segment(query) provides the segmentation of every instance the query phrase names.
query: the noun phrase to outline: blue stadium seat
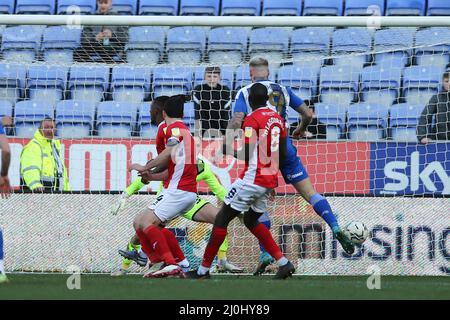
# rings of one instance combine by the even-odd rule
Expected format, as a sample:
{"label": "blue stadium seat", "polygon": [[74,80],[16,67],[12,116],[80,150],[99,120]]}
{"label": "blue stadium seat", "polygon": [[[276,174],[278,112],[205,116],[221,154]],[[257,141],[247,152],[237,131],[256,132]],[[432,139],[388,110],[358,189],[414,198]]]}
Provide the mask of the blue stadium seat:
{"label": "blue stadium seat", "polygon": [[[244,64],[246,65],[240,65],[235,71],[235,82],[234,89],[237,90],[251,83],[249,68],[248,64]],[[274,69],[269,66],[269,80],[274,81],[276,80],[276,74],[275,69]]]}
{"label": "blue stadium seat", "polygon": [[284,54],[288,53],[289,44],[290,40],[290,32],[287,28],[267,27],[265,28],[258,28],[251,31],[249,42],[249,53],[251,58],[257,56],[261,56],[265,58],[273,64],[277,62],[281,62]]}
{"label": "blue stadium seat", "polygon": [[386,16],[423,16],[425,13],[425,0],[386,0]]}
{"label": "blue stadium seat", "polygon": [[27,86],[28,95],[31,100],[37,100],[46,101],[53,104],[60,100],[64,99],[68,73],[68,67],[60,66],[51,66],[47,65],[33,65],[28,68]]}
{"label": "blue stadium seat", "polygon": [[190,94],[192,82],[192,70],[189,68],[163,67],[156,67],[153,71],[153,98],[163,95],[167,95],[169,96],[177,94]]}
{"label": "blue stadium seat", "polygon": [[136,15],[137,13],[137,4],[138,0],[114,0],[112,3],[112,10],[116,12],[117,14],[122,15]]}
{"label": "blue stadium seat", "polygon": [[178,15],[178,0],[139,0],[139,15]]}
{"label": "blue stadium seat", "polygon": [[450,28],[440,27],[433,28],[428,28],[420,30],[416,33],[416,63],[421,66],[435,66],[444,69],[449,62],[450,40]]}
{"label": "blue stadium seat", "polygon": [[414,41],[414,37],[416,32],[416,28],[393,28],[387,29],[377,30],[374,35],[374,52],[385,51],[389,52],[379,53],[375,55],[375,62],[378,64],[382,64],[388,67],[397,67],[407,65],[409,56],[412,54],[412,49]]}
{"label": "blue stadium seat", "polygon": [[170,29],[167,35],[167,58],[169,63],[178,64],[195,64],[200,62],[205,52],[206,40],[206,36],[205,29],[200,27],[176,27],[171,29]]}
{"label": "blue stadium seat", "polygon": [[97,102],[101,101],[104,97],[105,92],[107,92],[109,87],[109,80],[110,70],[108,66],[102,65],[73,65],[70,70],[69,83],[68,88],[71,93],[71,99],[76,100]]}
{"label": "blue stadium seat", "polygon": [[194,130],[195,122],[195,114],[194,103],[192,102],[188,102],[184,104],[184,111],[183,122],[189,127],[191,132],[195,131]]}
{"label": "blue stadium seat", "polygon": [[18,26],[6,28],[2,36],[2,45],[3,59],[9,61],[17,61],[23,63],[31,62],[35,60],[40,46],[42,34],[39,29],[29,25],[25,25],[23,26]]}
{"label": "blue stadium seat", "polygon": [[369,56],[369,51],[371,51],[372,41],[372,34],[365,28],[347,28],[345,29],[339,29],[334,31],[332,39],[332,54],[335,56],[344,55],[341,57],[337,57],[333,59],[334,65],[349,66],[362,68],[364,64],[368,62]]}
{"label": "blue stadium seat", "polygon": [[247,51],[247,46],[248,34],[246,28],[238,27],[218,27],[210,30],[208,38],[208,54],[210,63],[215,64],[234,64],[236,65],[241,63]]}
{"label": "blue stadium seat", "polygon": [[7,116],[12,117],[13,113],[13,104],[8,100],[0,100],[0,119],[5,116]]}
{"label": "blue stadium seat", "polygon": [[158,127],[155,125],[151,124],[151,117],[150,115],[151,103],[147,102],[139,104],[139,108],[138,129],[140,133],[140,137],[143,138],[151,139],[155,139],[156,137]]}
{"label": "blue stadium seat", "polygon": [[343,10],[343,0],[304,0],[303,15],[306,16],[342,16]]}
{"label": "blue stadium seat", "polygon": [[91,132],[94,126],[96,108],[96,104],[92,102],[69,100],[59,101],[56,107],[56,115],[55,119],[59,137],[64,138],[83,138],[91,135]]}
{"label": "blue stadium seat", "polygon": [[427,15],[430,16],[446,16],[450,15],[450,2],[446,0],[428,0],[427,5],[428,3],[427,10]]}
{"label": "blue stadium seat", "polygon": [[[234,79],[234,75],[235,67],[231,66],[222,66],[220,67],[221,71],[221,79],[220,83],[225,86],[226,86],[230,89],[233,89]],[[193,87],[194,87],[200,84],[204,83],[204,76],[205,66],[199,66],[194,68],[194,82]]]}
{"label": "blue stadium seat", "polygon": [[436,94],[439,90],[442,77],[442,69],[437,67],[429,67],[413,66],[404,69],[403,76],[403,94],[407,102],[410,104],[426,105],[433,94]]}
{"label": "blue stadium seat", "polygon": [[138,105],[125,102],[104,101],[98,104],[97,111],[97,131],[99,137],[108,138],[126,138],[131,137],[133,129],[134,130]]}
{"label": "blue stadium seat", "polygon": [[[57,10],[57,14],[94,14],[96,10],[96,0],[58,0]],[[75,8],[76,8],[75,11],[71,9]],[[75,7],[72,6],[77,6]]]}
{"label": "blue stadium seat", "polygon": [[41,121],[46,118],[54,118],[54,106],[50,103],[43,101],[21,101],[16,103],[15,108],[15,115],[14,119],[16,130],[16,135],[19,137],[28,138],[33,137]]}
{"label": "blue stadium seat", "polygon": [[324,57],[329,55],[329,52],[331,37],[330,29],[326,28],[307,27],[307,28],[296,29],[292,33],[290,50],[295,64],[304,65],[311,67],[320,68],[323,62]]}
{"label": "blue stadium seat", "polygon": [[267,16],[280,16],[278,15],[287,16],[300,16],[302,13],[302,2],[297,0],[264,0],[263,5],[263,10],[262,15]]}
{"label": "blue stadium seat", "polygon": [[360,73],[360,69],[353,69],[337,66],[328,66],[322,68],[320,72],[320,102],[335,105],[342,105],[347,106],[353,101],[358,90],[359,77]]}
{"label": "blue stadium seat", "polygon": [[326,125],[326,140],[337,140],[342,138],[344,132],[346,121],[347,106],[328,104],[320,103],[314,104],[316,117],[320,122]]}
{"label": "blue stadium seat", "polygon": [[138,67],[123,65],[117,65],[112,68],[112,73],[111,88],[113,99],[114,101],[125,102],[140,103],[150,94],[151,72],[151,68],[147,67]]}
{"label": "blue stadium seat", "polygon": [[385,106],[389,106],[393,104],[395,100],[399,97],[401,82],[402,70],[399,68],[386,68],[388,67],[374,65],[363,69],[361,75],[361,87],[362,97],[365,103],[372,104],[377,104]]}
{"label": "blue stadium seat", "polygon": [[349,139],[359,141],[376,141],[386,137],[386,131],[388,122],[389,108],[385,106],[360,103],[349,105],[347,116],[348,114],[348,119],[347,126]]}
{"label": "blue stadium seat", "polygon": [[202,15],[217,16],[219,12],[219,0],[180,0],[180,15]]}
{"label": "blue stadium seat", "polygon": [[310,99],[317,94],[316,90],[317,86],[318,74],[317,69],[313,68],[302,68],[298,66],[294,65],[287,65],[279,68],[278,73],[278,83],[282,85],[291,87],[293,92],[304,99]]}
{"label": "blue stadium seat", "polygon": [[355,16],[374,15],[375,12],[378,15],[383,16],[385,11],[385,0],[345,0],[345,7],[344,16]]}
{"label": "blue stadium seat", "polygon": [[16,0],[1,0],[0,3],[0,14],[12,14],[14,13],[15,1]]}
{"label": "blue stadium seat", "polygon": [[9,101],[14,104],[20,99],[24,96],[26,81],[27,73],[27,69],[25,65],[4,63],[0,63],[0,99]]}
{"label": "blue stadium seat", "polygon": [[390,109],[390,124],[391,136],[393,140],[401,142],[417,142],[416,130],[421,113],[424,108],[424,105],[412,105],[408,103],[403,103],[394,105]]}
{"label": "blue stadium seat", "polygon": [[163,27],[144,27],[133,27],[129,28],[129,36],[128,43],[125,47],[125,51],[127,55],[127,63],[148,65],[157,64],[164,52],[165,38],[165,31]]}
{"label": "blue stadium seat", "polygon": [[221,0],[221,15],[226,16],[230,15],[235,16],[247,15],[248,16],[259,16],[261,12],[261,0],[249,0],[245,1],[237,0]]}
{"label": "blue stadium seat", "polygon": [[44,58],[46,62],[51,63],[73,63],[73,51],[80,46],[81,29],[71,28],[64,26],[51,26],[44,30],[42,45],[42,49],[44,54]]}
{"label": "blue stadium seat", "polygon": [[16,5],[15,14],[46,14],[51,15],[55,13],[55,0],[17,0]]}

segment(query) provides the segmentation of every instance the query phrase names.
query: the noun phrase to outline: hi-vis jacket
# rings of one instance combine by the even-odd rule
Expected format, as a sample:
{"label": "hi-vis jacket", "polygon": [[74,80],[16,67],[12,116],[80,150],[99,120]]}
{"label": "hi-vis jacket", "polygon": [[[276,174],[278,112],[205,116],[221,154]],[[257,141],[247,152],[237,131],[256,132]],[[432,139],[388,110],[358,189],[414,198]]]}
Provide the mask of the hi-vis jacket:
{"label": "hi-vis jacket", "polygon": [[48,191],[50,188],[54,191],[69,191],[67,171],[64,164],[61,152],[61,145],[59,140],[49,140],[42,135],[39,130],[37,130],[32,140],[26,145],[22,151],[20,159],[21,168],[20,169],[22,183],[27,187],[32,190],[39,187],[45,187]]}

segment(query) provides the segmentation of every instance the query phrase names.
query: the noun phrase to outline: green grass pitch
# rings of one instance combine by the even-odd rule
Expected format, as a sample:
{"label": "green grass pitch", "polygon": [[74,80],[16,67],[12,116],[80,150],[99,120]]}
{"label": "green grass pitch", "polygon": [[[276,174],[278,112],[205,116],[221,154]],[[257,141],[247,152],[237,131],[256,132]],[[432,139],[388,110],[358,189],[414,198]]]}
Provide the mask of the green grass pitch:
{"label": "green grass pitch", "polygon": [[215,300],[228,299],[232,300],[253,299],[273,300],[278,299],[429,299],[450,299],[450,277],[401,277],[385,276],[381,278],[381,290],[368,290],[366,285],[367,277],[311,276],[297,276],[284,281],[274,280],[267,276],[258,277],[248,276],[215,276],[211,279],[202,281],[173,278],[167,279],[144,279],[138,275],[129,275],[118,278],[114,278],[108,275],[81,275],[81,290],[68,290],[66,284],[68,275],[56,274],[9,274],[10,283],[0,284],[0,299],[157,299],[162,300],[171,299]]}

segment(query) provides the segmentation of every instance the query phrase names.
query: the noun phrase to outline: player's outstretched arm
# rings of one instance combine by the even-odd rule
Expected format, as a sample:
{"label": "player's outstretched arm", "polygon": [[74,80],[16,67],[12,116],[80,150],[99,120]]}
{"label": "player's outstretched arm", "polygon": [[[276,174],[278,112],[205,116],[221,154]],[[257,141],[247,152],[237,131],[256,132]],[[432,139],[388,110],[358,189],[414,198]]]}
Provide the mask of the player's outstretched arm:
{"label": "player's outstretched arm", "polygon": [[111,208],[111,214],[116,215],[124,209],[127,201],[129,197],[138,192],[146,183],[143,182],[141,177],[138,177],[126,188],[124,192],[121,193],[121,194]]}
{"label": "player's outstretched arm", "polygon": [[310,108],[304,103],[303,104],[296,108],[295,110],[299,112],[301,116],[301,121],[300,123],[294,131],[293,133],[293,137],[298,139],[299,138],[303,137],[306,133],[308,125],[312,122],[313,114]]}

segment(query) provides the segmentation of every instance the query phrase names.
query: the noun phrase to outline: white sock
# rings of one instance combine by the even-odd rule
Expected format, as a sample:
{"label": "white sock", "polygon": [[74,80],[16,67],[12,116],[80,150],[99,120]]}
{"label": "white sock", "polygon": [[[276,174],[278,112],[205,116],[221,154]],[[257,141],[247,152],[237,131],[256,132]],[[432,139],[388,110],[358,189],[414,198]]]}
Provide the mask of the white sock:
{"label": "white sock", "polygon": [[4,261],[2,260],[0,260],[0,273],[5,273],[4,266]]}
{"label": "white sock", "polygon": [[209,268],[205,267],[201,265],[200,265],[197,271],[197,274],[200,275],[205,275],[209,270]]}
{"label": "white sock", "polygon": [[183,268],[188,268],[190,265],[189,261],[185,258],[185,259],[178,263],[178,267],[179,266]]}
{"label": "white sock", "polygon": [[277,261],[278,266],[283,266],[287,264],[288,263],[288,259],[284,257],[283,257],[278,260]]}
{"label": "white sock", "polygon": [[138,252],[139,256],[143,258],[148,258],[146,254],[142,251],[142,250],[141,248]]}

